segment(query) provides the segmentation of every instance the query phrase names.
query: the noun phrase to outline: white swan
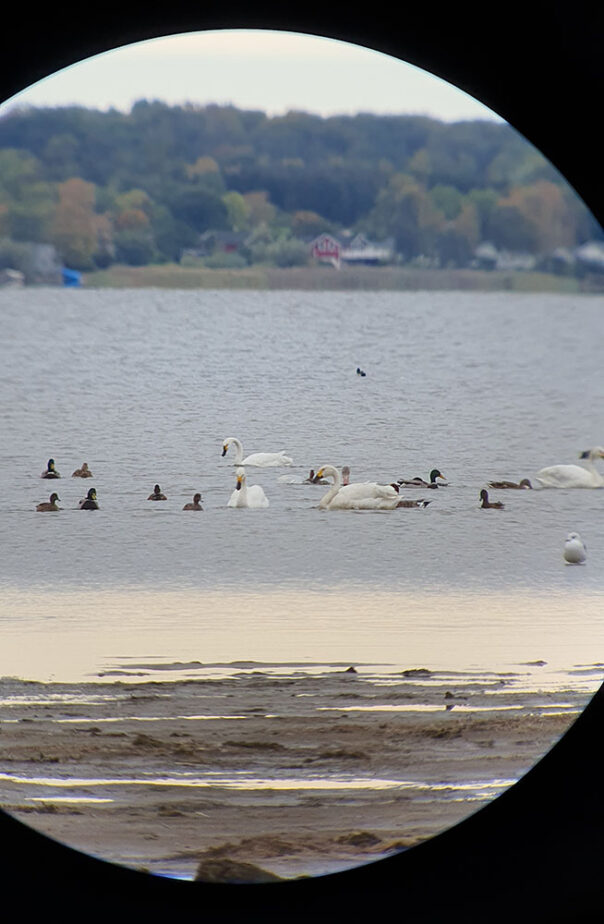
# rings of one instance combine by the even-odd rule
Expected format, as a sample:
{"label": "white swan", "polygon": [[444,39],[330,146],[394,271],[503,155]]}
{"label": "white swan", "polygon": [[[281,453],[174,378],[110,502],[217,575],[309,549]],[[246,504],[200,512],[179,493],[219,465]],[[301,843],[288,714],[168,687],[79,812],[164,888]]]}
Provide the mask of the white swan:
{"label": "white swan", "polygon": [[285,454],[283,451],[276,453],[254,453],[244,458],[242,444],[240,440],[234,437],[228,437],[223,443],[222,456],[225,456],[231,444],[234,445],[236,453],[233,464],[238,466],[243,465],[249,465],[266,467],[271,466],[288,466],[293,464],[293,459]]}
{"label": "white swan", "polygon": [[247,486],[245,470],[241,467],[236,470],[237,480],[237,484],[235,489],[232,493],[227,505],[229,507],[254,508],[263,508],[269,506],[269,502],[262,487],[258,485]]}
{"label": "white swan", "polygon": [[579,458],[586,461],[584,465],[570,464],[556,465],[544,468],[537,472],[536,477],[542,487],[577,488],[595,488],[604,487],[604,477],[595,467],[593,460],[597,458],[604,458],[604,448],[596,447],[582,453]]}
{"label": "white swan", "polygon": [[586,546],[577,532],[571,532],[567,537],[565,541],[563,556],[567,563],[574,564],[581,564],[585,562],[586,558]]}
{"label": "white swan", "polygon": [[319,503],[319,508],[326,509],[392,509],[403,506],[407,507],[426,506],[430,502],[425,500],[413,501],[402,501],[394,484],[382,485],[374,482],[342,484],[342,477],[338,469],[330,465],[324,465],[317,471],[317,478],[332,477],[333,483],[329,490],[323,497]]}

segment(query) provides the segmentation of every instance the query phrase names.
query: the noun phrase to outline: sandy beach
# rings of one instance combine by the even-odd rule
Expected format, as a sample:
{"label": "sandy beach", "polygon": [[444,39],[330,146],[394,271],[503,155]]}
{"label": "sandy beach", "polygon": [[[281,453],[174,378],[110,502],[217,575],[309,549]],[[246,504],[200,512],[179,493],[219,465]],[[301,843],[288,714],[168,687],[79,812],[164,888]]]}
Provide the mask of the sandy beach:
{"label": "sandy beach", "polygon": [[[517,673],[433,672],[420,666],[388,675],[373,674],[361,666],[329,664],[310,671],[300,665],[230,664],[228,674],[214,664],[140,664],[84,684],[52,684],[3,679],[0,686],[0,800],[3,808],[30,827],[93,856],[151,873],[193,879],[202,860],[207,871],[199,875],[230,877],[228,864],[244,862],[280,878],[294,878],[350,868],[416,845],[470,815],[521,777],[563,734],[587,702],[584,683],[550,692],[537,680],[545,664],[530,664]],[[596,690],[600,674],[595,666],[586,672]]]}

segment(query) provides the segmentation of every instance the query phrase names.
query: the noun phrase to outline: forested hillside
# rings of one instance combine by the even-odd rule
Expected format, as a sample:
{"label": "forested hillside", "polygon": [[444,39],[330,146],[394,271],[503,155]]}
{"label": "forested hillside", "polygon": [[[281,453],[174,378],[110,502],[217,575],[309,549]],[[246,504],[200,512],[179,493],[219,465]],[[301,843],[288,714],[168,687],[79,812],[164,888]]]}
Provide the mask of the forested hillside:
{"label": "forested hillside", "polygon": [[360,231],[374,240],[393,238],[401,262],[425,257],[442,266],[468,266],[477,245],[487,240],[499,248],[545,256],[560,247],[570,248],[603,235],[595,219],[554,168],[509,125],[485,121],[446,124],[427,117],[361,115],[324,118],[296,111],[280,117],[228,107],[169,106],[163,103],[140,101],[127,113],[80,108],[26,109],[6,113],[0,120],[0,251],[9,254],[25,242],[53,243],[65,265],[85,271],[116,262],[137,265],[175,261],[208,230],[240,232],[246,243],[236,254],[210,255],[208,259],[293,265],[307,261],[307,242],[320,232],[342,233]]}

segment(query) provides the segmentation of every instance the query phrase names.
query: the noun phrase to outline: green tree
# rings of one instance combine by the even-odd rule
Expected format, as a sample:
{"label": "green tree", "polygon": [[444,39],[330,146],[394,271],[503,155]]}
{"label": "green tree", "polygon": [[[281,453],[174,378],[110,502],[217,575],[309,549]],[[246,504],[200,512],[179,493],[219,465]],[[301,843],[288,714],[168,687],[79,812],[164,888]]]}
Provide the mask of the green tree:
{"label": "green tree", "polygon": [[435,207],[426,189],[409,176],[397,173],[390,180],[388,186],[379,193],[368,223],[376,235],[383,238],[393,236],[398,250],[406,259],[421,255],[433,255],[437,232],[444,226],[444,216]]}
{"label": "green tree", "polygon": [[429,191],[430,197],[435,207],[441,212],[447,220],[455,219],[461,211],[464,197],[460,191],[454,187],[440,184],[435,186]]}
{"label": "green tree", "polygon": [[41,176],[41,165],[38,159],[26,151],[8,148],[0,151],[0,201],[20,200],[28,185],[38,180]]}
{"label": "green tree", "polygon": [[115,258],[117,262],[135,266],[147,265],[156,258],[157,254],[152,235],[149,228],[136,228],[114,232]]}
{"label": "green tree", "polygon": [[235,231],[242,231],[247,230],[250,226],[250,209],[243,196],[239,192],[231,191],[222,195],[222,200],[227,210],[227,218],[230,228]]}
{"label": "green tree", "polygon": [[219,196],[206,190],[198,188],[186,188],[176,193],[169,204],[174,217],[188,225],[196,231],[200,233],[206,230],[228,230],[228,214],[227,207]]}
{"label": "green tree", "polygon": [[536,248],[538,235],[536,227],[533,221],[525,216],[522,211],[513,205],[498,204],[492,211],[486,224],[485,231],[489,241],[499,248],[514,251],[524,251],[533,252]]}

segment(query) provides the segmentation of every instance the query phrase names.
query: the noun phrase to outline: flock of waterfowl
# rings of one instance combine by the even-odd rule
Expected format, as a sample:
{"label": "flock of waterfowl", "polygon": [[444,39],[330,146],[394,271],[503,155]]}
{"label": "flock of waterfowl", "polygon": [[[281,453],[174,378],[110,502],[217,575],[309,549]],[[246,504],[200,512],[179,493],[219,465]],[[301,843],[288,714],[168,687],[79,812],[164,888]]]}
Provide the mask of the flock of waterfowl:
{"label": "flock of waterfowl", "polygon": [[[385,510],[399,508],[424,508],[431,502],[426,498],[407,500],[400,497],[401,489],[415,488],[433,490],[448,484],[439,469],[432,469],[428,481],[420,477],[398,479],[388,484],[373,482],[350,482],[350,467],[344,466],[341,470],[332,465],[326,464],[317,469],[312,468],[303,483],[329,486],[319,503],[319,509]],[[222,453],[223,458],[233,446],[236,484],[227,502],[227,507],[250,508],[269,507],[269,501],[262,487],[257,484],[248,484],[245,466],[268,467],[284,467],[293,465],[293,459],[284,452],[258,452],[245,456],[241,441],[233,436],[223,440]],[[581,464],[568,464],[549,466],[536,473],[535,482],[541,488],[604,488],[604,476],[595,468],[594,460],[604,458],[604,447],[595,447],[580,454]],[[568,563],[579,564],[586,560],[586,548],[578,533],[574,532],[567,537],[564,550],[564,558]],[[504,480],[487,482],[488,488],[495,490],[533,490],[533,485],[529,479],[524,478],[517,482]],[[99,509],[95,487],[91,488],[78,505],[81,510]],[[486,487],[480,490],[480,508],[504,510],[502,501],[490,501]],[[40,512],[60,510],[58,494],[53,491],[48,502],[39,503],[35,509]],[[51,457],[41,477],[45,479],[56,479],[61,477]],[[182,510],[203,510],[201,493],[196,493],[191,503],[186,503]],[[72,477],[85,478],[94,477],[85,461],[81,467],[72,473]],[[148,497],[148,501],[164,501],[168,499],[156,483],[152,492]]]}

